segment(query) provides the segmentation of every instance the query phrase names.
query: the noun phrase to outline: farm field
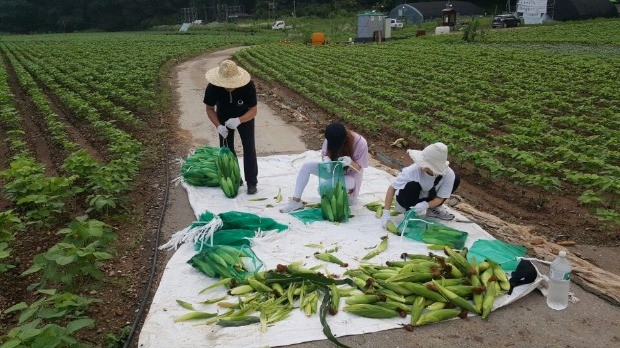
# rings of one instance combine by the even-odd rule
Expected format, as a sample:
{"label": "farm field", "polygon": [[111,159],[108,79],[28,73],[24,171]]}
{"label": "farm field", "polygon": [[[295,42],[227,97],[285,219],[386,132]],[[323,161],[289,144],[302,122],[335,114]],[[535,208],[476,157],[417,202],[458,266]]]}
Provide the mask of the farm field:
{"label": "farm field", "polygon": [[[399,136],[418,148],[429,142],[444,141],[451,146],[451,160],[469,183],[503,201],[531,212],[529,223],[544,220],[538,234],[597,245],[616,246],[620,243],[619,219],[620,167],[620,108],[616,77],[620,75],[620,41],[604,32],[619,32],[620,21],[609,20],[489,32],[486,42],[463,43],[460,36],[411,38],[380,44],[311,46],[279,43],[288,33],[246,29],[235,31],[203,30],[184,35],[169,32],[12,36],[0,36],[0,177],[3,195],[0,199],[0,283],[0,309],[12,308],[0,316],[0,332],[25,333],[34,326],[52,323],[48,330],[37,335],[42,339],[77,339],[92,344],[121,341],[122,329],[131,323],[149,268],[153,238],[164,192],[167,147],[175,145],[172,129],[176,127],[171,93],[164,78],[171,65],[190,57],[227,47],[257,45],[234,56],[265,85],[284,86],[287,92],[322,110],[324,119],[341,119],[368,138],[374,155],[403,156],[389,144]],[[27,309],[18,319],[13,314]]]}

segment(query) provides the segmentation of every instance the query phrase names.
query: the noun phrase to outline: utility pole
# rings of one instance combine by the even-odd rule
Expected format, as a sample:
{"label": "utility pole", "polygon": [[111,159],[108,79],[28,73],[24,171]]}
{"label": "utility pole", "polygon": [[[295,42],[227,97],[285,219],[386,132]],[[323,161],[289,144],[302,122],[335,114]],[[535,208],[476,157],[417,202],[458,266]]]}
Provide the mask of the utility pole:
{"label": "utility pole", "polygon": [[293,1],[293,17],[296,18],[296,1]]}

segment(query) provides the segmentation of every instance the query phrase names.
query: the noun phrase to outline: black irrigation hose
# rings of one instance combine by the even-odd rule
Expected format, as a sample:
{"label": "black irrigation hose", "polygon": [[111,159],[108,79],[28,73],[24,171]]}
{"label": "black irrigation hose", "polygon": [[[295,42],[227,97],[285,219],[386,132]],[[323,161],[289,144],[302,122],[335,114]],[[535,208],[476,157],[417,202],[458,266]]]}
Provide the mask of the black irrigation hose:
{"label": "black irrigation hose", "polygon": [[145,287],[141,302],[128,335],[124,343],[123,348],[128,348],[132,341],[134,335],[147,304],[157,265],[158,249],[163,221],[165,214],[168,201],[169,192],[170,174],[168,158],[169,158],[168,148],[165,152],[166,172],[166,187],[163,204],[157,227],[152,265],[151,266],[151,270],[148,281]]}

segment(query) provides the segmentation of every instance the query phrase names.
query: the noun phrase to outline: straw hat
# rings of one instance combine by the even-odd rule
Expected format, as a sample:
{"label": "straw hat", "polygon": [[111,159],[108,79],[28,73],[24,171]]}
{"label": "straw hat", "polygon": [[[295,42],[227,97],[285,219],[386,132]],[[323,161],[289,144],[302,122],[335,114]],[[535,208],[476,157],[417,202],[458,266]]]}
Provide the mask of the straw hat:
{"label": "straw hat", "polygon": [[210,84],[225,88],[239,88],[249,83],[251,79],[250,74],[244,69],[238,66],[232,60],[225,60],[220,63],[218,67],[211,69],[206,72],[205,77]]}
{"label": "straw hat", "polygon": [[447,160],[448,148],[444,143],[439,142],[427,146],[422,151],[416,150],[409,150],[407,151],[413,161],[423,168],[428,168],[437,175],[443,175],[450,164]]}

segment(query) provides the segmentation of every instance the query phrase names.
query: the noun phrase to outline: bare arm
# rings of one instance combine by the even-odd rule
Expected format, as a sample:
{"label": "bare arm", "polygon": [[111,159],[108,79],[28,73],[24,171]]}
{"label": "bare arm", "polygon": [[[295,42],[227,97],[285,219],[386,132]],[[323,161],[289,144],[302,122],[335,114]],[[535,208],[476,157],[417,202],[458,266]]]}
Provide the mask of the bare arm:
{"label": "bare arm", "polygon": [[239,117],[240,122],[243,123],[252,120],[256,116],[257,112],[257,106],[255,106],[250,108],[249,108],[247,112],[243,115]]}
{"label": "bare arm", "polygon": [[391,204],[394,197],[395,193],[396,190],[390,185],[387,190],[385,198],[384,209],[385,211],[389,211],[391,208]]}
{"label": "bare arm", "polygon": [[352,161],[350,166],[357,171],[361,170],[361,166],[357,163],[358,162]]}
{"label": "bare arm", "polygon": [[206,110],[208,117],[215,127],[217,127],[222,124],[218,121],[217,115],[215,110],[215,106],[211,106],[207,105],[206,108]]}

